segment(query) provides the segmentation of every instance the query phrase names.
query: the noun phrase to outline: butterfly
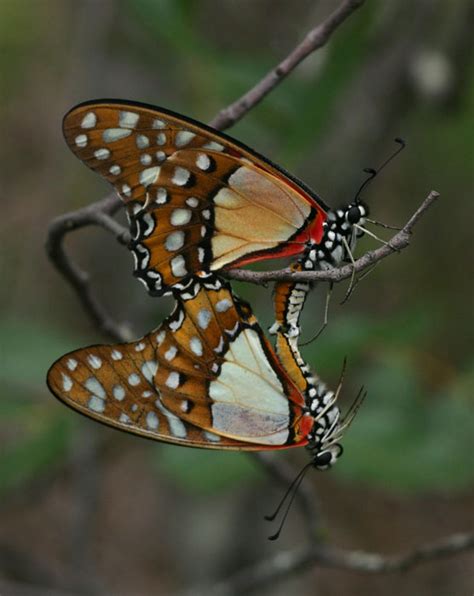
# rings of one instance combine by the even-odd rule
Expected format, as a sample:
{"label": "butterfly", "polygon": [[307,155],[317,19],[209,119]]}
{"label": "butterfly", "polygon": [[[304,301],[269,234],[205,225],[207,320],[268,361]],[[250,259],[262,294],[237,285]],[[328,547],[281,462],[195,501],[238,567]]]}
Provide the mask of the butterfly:
{"label": "butterfly", "polygon": [[165,109],[139,103],[116,100],[100,100],[83,103],[73,108],[64,118],[63,129],[67,144],[79,159],[110,182],[126,205],[132,237],[129,247],[134,257],[134,273],[152,295],[161,295],[185,289],[195,274],[239,266],[256,261],[300,254],[309,242],[317,244],[321,241],[328,208],[318,196],[300,181],[250,148],[211,127]]}
{"label": "butterfly", "polygon": [[311,465],[319,469],[328,469],[343,452],[339,442],[353,415],[342,419],[337,402],[339,391],[334,393],[300,369],[289,350],[280,360],[262,330],[248,303],[233,295],[230,285],[211,273],[201,277],[193,277],[188,289],[180,295],[174,311],[160,326],[137,341],[112,345],[97,345],[70,352],[55,362],[48,372],[47,381],[51,392],[68,406],[100,422],[151,439],[192,447],[249,451],[281,449],[306,446],[311,454]]}

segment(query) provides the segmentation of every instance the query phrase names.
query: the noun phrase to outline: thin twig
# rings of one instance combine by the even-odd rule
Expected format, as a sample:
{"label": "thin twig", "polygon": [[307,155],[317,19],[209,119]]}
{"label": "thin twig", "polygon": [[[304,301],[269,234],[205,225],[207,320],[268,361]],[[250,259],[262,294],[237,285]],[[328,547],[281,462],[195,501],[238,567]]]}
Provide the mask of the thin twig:
{"label": "thin twig", "polygon": [[339,282],[350,277],[354,271],[358,272],[363,270],[392,254],[400,251],[409,246],[411,236],[414,226],[425,212],[440,196],[437,191],[431,191],[417,210],[400,231],[392,237],[388,243],[375,250],[366,253],[354,263],[325,271],[293,271],[289,268],[271,271],[261,272],[239,269],[232,269],[222,274],[228,278],[257,284],[261,284],[271,281],[326,281]]}
{"label": "thin twig", "polygon": [[235,102],[220,111],[210,124],[215,128],[223,130],[233,125],[245,115],[248,111],[254,107],[292,72],[307,56],[327,43],[332,34],[354,11],[362,6],[365,0],[345,0],[339,6],[325,21],[308,32],[303,41],[294,48],[286,58],[275,67],[251,89]]}
{"label": "thin twig", "polygon": [[317,566],[374,574],[403,572],[422,563],[457,554],[474,548],[474,533],[459,533],[444,537],[434,542],[423,544],[406,553],[392,556],[384,556],[379,554],[355,550],[347,550],[324,546],[309,547],[297,549],[290,551],[282,551],[252,566],[243,569],[229,579],[206,589],[188,592],[187,596],[197,596],[203,594],[225,596],[233,596],[239,594],[252,592],[265,585],[273,584],[280,579],[285,579],[307,568]]}
{"label": "thin twig", "polygon": [[103,199],[87,206],[72,213],[62,215],[53,220],[49,226],[46,247],[47,254],[57,269],[74,288],[85,311],[96,325],[104,334],[117,341],[125,341],[130,338],[125,329],[111,318],[106,309],[99,301],[92,290],[89,280],[89,275],[84,271],[69,257],[64,248],[64,240],[67,233],[92,224],[99,225],[109,232],[113,233],[119,242],[126,243],[128,238],[128,231],[117,223],[111,216],[120,207],[121,202],[116,195],[109,195]]}

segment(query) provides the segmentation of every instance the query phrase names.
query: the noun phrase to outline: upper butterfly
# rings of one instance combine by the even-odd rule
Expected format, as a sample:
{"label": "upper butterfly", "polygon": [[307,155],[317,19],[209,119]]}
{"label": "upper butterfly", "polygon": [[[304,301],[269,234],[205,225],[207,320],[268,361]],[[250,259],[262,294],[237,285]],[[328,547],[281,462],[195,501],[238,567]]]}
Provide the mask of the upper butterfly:
{"label": "upper butterfly", "polygon": [[327,208],[318,196],[301,182],[248,147],[226,135],[203,124],[161,108],[115,100],[102,100],[79,104],[64,117],[63,130],[67,143],[77,157],[111,183],[127,206],[132,238],[130,248],[135,258],[135,274],[152,295],[162,295],[174,289],[181,292],[190,283],[193,275],[260,260],[300,254],[308,243],[319,243],[322,237]]}

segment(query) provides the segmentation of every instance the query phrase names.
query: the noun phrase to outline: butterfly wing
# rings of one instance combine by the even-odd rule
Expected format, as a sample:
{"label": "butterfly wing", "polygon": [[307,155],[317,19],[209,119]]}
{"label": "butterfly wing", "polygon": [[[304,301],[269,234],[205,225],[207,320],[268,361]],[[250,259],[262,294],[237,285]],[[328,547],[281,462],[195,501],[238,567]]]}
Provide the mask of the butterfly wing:
{"label": "butterfly wing", "polygon": [[207,282],[195,281],[187,299],[180,301],[174,313],[155,331],[136,342],[111,346],[94,346],[65,355],[53,365],[48,374],[48,385],[54,394],[69,405],[98,420],[134,433],[164,441],[199,447],[247,450],[281,448],[305,444],[314,420],[303,412],[304,399],[281,365],[247,304],[235,298],[227,285],[212,276]]}
{"label": "butterfly wing", "polygon": [[130,246],[135,258],[135,273],[153,295],[160,295],[185,282],[193,274],[200,271],[213,271],[254,261],[300,253],[309,240],[320,242],[326,208],[320,199],[299,181],[244,145],[205,125],[163,109],[134,103],[104,100],[82,104],[74,108],[65,116],[63,128],[67,144],[78,158],[109,181],[127,205],[133,239]]}

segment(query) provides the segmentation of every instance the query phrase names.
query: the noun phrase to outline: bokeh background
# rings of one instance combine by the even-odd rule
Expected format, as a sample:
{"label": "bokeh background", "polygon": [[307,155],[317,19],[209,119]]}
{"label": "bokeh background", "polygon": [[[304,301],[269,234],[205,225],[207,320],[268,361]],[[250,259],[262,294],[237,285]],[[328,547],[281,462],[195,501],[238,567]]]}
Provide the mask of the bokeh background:
{"label": "bokeh background", "polygon": [[[72,157],[61,136],[61,118],[72,105],[91,98],[114,97],[149,101],[206,122],[250,87],[337,4],[332,1],[239,0],[0,0],[1,138],[0,148],[2,212],[0,343],[0,585],[3,594],[174,594],[229,577],[241,568],[275,552],[305,545],[305,525],[296,507],[278,544],[268,542],[264,516],[283,493],[247,455],[203,452],[147,442],[103,427],[68,410],[50,395],[44,381],[50,363],[67,351],[104,340],[81,309],[75,294],[48,262],[43,248],[50,220],[101,198],[109,187]],[[346,454],[331,472],[307,474],[325,526],[324,539],[337,546],[392,554],[453,532],[473,529],[473,475],[472,224],[474,92],[472,41],[473,3],[469,0],[369,1],[334,34],[330,44],[309,58],[280,87],[229,132],[302,178],[332,206],[349,201],[362,179],[361,168],[379,165],[392,149],[394,136],[403,136],[409,146],[364,194],[376,220],[402,225],[433,187],[443,197],[417,226],[411,248],[382,262],[357,288],[348,304],[340,305],[346,287],[337,287],[326,332],[304,350],[306,358],[326,381],[335,386],[344,356],[349,359],[343,399],[347,405],[362,383],[370,393],[344,441]],[[409,594],[440,596],[471,593],[474,576],[472,555],[464,554],[391,577],[315,568],[279,583],[272,582],[258,594]],[[67,250],[91,275],[92,284],[114,318],[139,335],[157,325],[172,308],[169,299],[150,299],[131,276],[131,255],[102,230],[88,228],[67,237]],[[251,301],[264,326],[271,324],[270,290],[236,283],[239,293]],[[304,315],[304,335],[310,337],[322,320],[325,287],[319,287],[310,295]],[[276,455],[298,469],[306,460],[305,452]],[[361,242],[358,253],[377,245],[371,239]]]}

